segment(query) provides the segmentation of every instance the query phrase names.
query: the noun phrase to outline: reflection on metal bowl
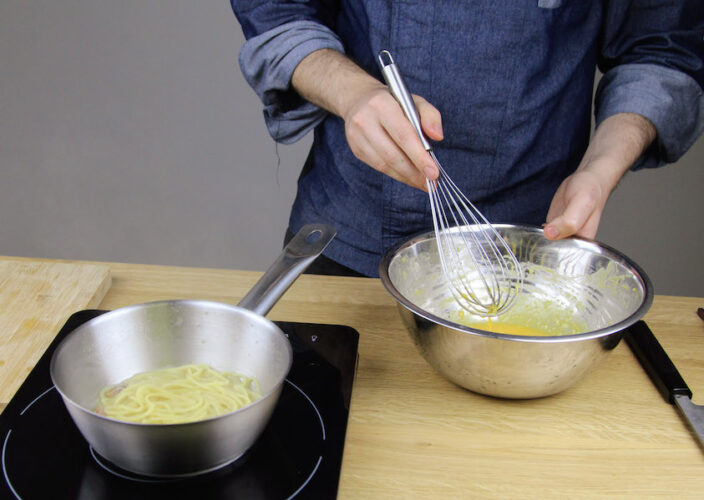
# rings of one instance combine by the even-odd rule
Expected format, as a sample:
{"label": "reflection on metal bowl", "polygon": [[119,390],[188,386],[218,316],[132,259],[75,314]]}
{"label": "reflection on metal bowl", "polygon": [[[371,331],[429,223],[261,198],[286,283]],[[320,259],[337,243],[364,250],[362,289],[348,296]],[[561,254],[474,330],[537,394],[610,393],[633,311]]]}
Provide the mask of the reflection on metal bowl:
{"label": "reflection on metal bowl", "polygon": [[[418,235],[388,251],[380,263],[380,276],[385,286],[398,302],[403,321],[417,347],[428,363],[449,380],[469,390],[488,395],[507,398],[533,398],[547,396],[567,389],[599,365],[607,354],[618,345],[624,329],[642,317],[651,306],[653,295],[652,286],[646,274],[631,260],[616,250],[597,242],[576,238],[557,241],[546,240],[540,228],[517,225],[494,225],[514,252],[522,266],[523,283],[514,307],[495,321],[548,332],[547,336],[533,336],[492,333],[486,319],[472,316],[461,308],[453,298],[441,271],[433,231]],[[504,286],[515,286],[510,281]]]}

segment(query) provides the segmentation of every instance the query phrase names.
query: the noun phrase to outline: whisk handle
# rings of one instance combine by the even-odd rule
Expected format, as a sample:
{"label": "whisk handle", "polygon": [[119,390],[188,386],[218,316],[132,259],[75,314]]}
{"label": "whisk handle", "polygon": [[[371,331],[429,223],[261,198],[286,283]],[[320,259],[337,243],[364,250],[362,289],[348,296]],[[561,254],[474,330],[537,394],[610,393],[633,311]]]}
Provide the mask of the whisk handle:
{"label": "whisk handle", "polygon": [[382,74],[387,84],[392,95],[399,103],[407,117],[416,131],[424,147],[427,151],[431,151],[432,147],[423,133],[421,127],[420,120],[416,106],[408,89],[393,58],[388,50],[383,50],[378,53],[378,58]]}

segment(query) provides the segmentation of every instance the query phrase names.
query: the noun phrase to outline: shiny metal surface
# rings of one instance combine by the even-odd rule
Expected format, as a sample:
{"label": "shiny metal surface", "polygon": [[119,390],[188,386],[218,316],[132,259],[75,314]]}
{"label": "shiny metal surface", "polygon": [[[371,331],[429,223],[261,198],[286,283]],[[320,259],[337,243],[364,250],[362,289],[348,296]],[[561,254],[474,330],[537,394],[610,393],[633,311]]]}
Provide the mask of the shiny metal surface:
{"label": "shiny metal surface", "polygon": [[[253,443],[267,422],[280,393],[282,383],[291,365],[292,355],[288,341],[276,325],[251,311],[223,304],[197,301],[170,301],[137,305],[109,312],[87,323],[70,334],[56,351],[51,364],[52,378],[79,430],[98,453],[122,468],[141,474],[161,476],[184,475],[216,468],[237,458]],[[117,421],[94,413],[97,397],[102,388],[115,384],[137,373],[169,366],[178,366],[192,363],[206,363],[218,370],[236,372],[256,377],[260,383],[263,396],[257,402],[238,411],[213,419],[190,424],[150,425]]]}
{"label": "shiny metal surface", "polygon": [[389,91],[398,102],[417,134],[423,146],[427,151],[431,151],[432,147],[422,131],[420,119],[414,102],[412,96],[407,87],[393,58],[388,50],[381,50],[378,55],[378,62],[384,79],[387,84]]}
{"label": "shiny metal surface", "polygon": [[[288,339],[276,325],[256,312],[243,307],[206,301],[178,300],[134,305],[106,313],[82,325],[68,335],[56,349],[50,364],[51,377],[71,416],[82,434],[98,453],[121,468],[143,475],[165,477],[190,476],[219,468],[237,459],[253,444],[265,427],[276,404],[292,362],[292,350]],[[262,398],[234,412],[210,419],[191,423],[160,425],[131,423],[112,419],[93,412],[100,389],[120,382],[139,372],[193,363],[205,363],[220,371],[230,371],[255,377],[261,386]],[[310,225],[303,228],[286,247],[282,254],[247,296],[247,306],[266,312],[300,273],[313,258],[317,257],[334,236],[335,231],[326,226]]]}
{"label": "shiny metal surface", "polygon": [[322,252],[332,240],[336,234],[336,230],[330,226],[322,224],[308,224],[303,227],[289,242],[277,258],[253,287],[237,305],[265,316],[276,302],[297,278]]}
{"label": "shiny metal surface", "polygon": [[[570,387],[599,365],[607,354],[618,344],[623,334],[622,330],[642,317],[651,305],[653,296],[652,286],[646,274],[632,261],[614,249],[602,244],[577,238],[558,241],[548,241],[539,228],[514,225],[495,225],[496,229],[513,249],[523,268],[523,286],[513,308],[506,316],[516,316],[516,323],[561,332],[565,335],[543,337],[493,333],[458,323],[461,315],[442,277],[433,231],[417,236],[388,251],[380,264],[380,277],[385,286],[398,302],[400,313],[412,339],[428,363],[449,380],[474,392],[505,398],[537,398],[557,393]],[[465,316],[461,322],[471,324],[470,318]]]}
{"label": "shiny metal surface", "polygon": [[[502,239],[493,226],[452,180],[437,158],[423,132],[415,103],[389,51],[383,50],[378,53],[379,66],[390,92],[398,102],[438,169],[439,176],[434,180],[425,179],[430,203],[437,248],[442,271],[454,299],[467,312],[482,316],[493,316],[503,314],[513,306],[522,285],[522,273],[519,263],[510,246]],[[467,228],[460,232],[456,228]]]}
{"label": "shiny metal surface", "polygon": [[689,425],[701,448],[704,448],[704,406],[694,404],[689,396],[679,394],[674,396],[675,403]]}

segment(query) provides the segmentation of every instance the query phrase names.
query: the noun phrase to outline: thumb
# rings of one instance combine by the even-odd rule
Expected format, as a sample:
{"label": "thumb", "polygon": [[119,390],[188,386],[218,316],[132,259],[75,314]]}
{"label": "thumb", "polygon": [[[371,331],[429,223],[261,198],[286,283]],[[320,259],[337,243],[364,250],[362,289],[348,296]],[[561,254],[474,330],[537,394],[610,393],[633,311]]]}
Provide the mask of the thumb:
{"label": "thumb", "polygon": [[548,221],[544,228],[544,234],[548,239],[555,240],[576,235],[589,238],[595,238],[601,214],[593,199],[589,196],[580,196],[578,195],[570,199],[564,211]]}

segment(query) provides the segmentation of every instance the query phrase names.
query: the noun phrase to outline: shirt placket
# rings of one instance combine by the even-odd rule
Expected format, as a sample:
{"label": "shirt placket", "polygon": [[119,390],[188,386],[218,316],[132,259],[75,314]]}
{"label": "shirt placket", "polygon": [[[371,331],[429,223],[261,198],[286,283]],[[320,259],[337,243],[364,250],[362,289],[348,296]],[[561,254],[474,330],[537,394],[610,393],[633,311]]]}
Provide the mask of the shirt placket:
{"label": "shirt placket", "polygon": [[[389,48],[402,74],[411,93],[426,97],[431,94],[432,43],[433,37],[433,14],[436,2],[427,0],[393,1],[391,10]],[[424,210],[419,210],[417,204],[410,199],[423,194],[397,181],[385,176],[383,183],[384,204],[381,241],[385,249],[396,242],[401,234],[407,233],[409,228],[422,227],[427,218]]]}

